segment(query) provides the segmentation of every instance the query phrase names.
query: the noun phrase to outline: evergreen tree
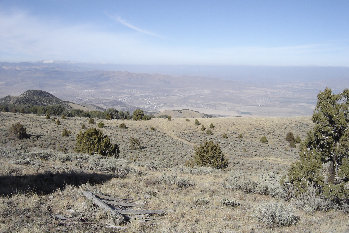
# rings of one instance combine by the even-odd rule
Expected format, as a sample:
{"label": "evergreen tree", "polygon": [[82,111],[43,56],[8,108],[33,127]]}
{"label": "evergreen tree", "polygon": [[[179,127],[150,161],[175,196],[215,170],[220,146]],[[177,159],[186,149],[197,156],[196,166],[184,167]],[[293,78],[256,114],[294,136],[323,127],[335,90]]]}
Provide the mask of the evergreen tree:
{"label": "evergreen tree", "polygon": [[[337,200],[341,199],[348,200],[349,196],[349,190],[345,187],[348,185],[349,177],[349,89],[345,89],[341,94],[333,94],[331,89],[327,88],[318,94],[318,101],[312,119],[315,125],[313,129],[308,134],[301,147],[300,160],[292,165],[288,174],[289,182],[293,184],[298,192],[302,192],[306,190],[307,186],[311,184],[318,188],[327,197]],[[328,171],[325,177],[321,172],[324,165],[328,165]]]}

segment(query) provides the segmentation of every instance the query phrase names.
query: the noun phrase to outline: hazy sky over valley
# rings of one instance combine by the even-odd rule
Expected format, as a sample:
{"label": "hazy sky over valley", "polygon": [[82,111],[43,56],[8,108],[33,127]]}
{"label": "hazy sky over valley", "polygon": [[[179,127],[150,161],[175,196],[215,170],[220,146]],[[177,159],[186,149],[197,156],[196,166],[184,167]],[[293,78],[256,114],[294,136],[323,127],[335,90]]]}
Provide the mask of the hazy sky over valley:
{"label": "hazy sky over valley", "polygon": [[229,65],[314,66],[349,66],[349,1],[344,0],[284,1],[271,0],[211,1],[190,0],[184,1],[128,1],[46,0],[0,0],[0,61],[22,61],[59,60],[79,62],[130,64],[171,65]]}

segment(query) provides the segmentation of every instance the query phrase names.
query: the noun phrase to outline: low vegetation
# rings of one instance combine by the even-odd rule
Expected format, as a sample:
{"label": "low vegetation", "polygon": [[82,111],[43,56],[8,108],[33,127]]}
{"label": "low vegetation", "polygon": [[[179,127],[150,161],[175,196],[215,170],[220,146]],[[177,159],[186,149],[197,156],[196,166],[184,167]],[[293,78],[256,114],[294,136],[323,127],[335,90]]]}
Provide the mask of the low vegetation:
{"label": "low vegetation", "polygon": [[212,141],[207,141],[195,148],[195,154],[193,158],[193,162],[195,165],[212,167],[218,169],[223,169],[227,167],[228,165],[228,161],[225,157],[219,145],[215,143]]}
{"label": "low vegetation", "polygon": [[283,204],[275,203],[270,203],[262,205],[261,205],[258,210],[257,216],[260,222],[261,222],[272,228],[277,227],[290,226],[296,224],[300,219],[300,217],[295,215],[293,212],[292,208],[288,207]]}
{"label": "low vegetation", "polygon": [[119,153],[119,148],[117,144],[112,144],[110,141],[109,137],[105,135],[103,135],[102,131],[99,130],[95,128],[90,128],[85,131],[81,131],[77,136],[76,141],[75,151],[78,152],[86,153],[91,154],[99,154],[105,156],[112,156],[117,157]]}
{"label": "low vegetation", "polygon": [[12,125],[11,126],[9,130],[12,135],[19,139],[24,139],[29,137],[29,136],[26,131],[26,129],[23,125],[18,122],[19,123],[16,123]]}
{"label": "low vegetation", "polygon": [[106,125],[102,122],[100,122],[97,124],[98,128],[104,128],[105,126]]}
{"label": "low vegetation", "polygon": [[142,149],[142,146],[140,140],[137,138],[132,137],[129,139],[130,143],[130,149],[133,150],[138,150]]}
{"label": "low vegetation", "polygon": [[63,129],[62,134],[63,137],[69,137],[71,135],[71,131],[67,130],[68,129]]}
{"label": "low vegetation", "polygon": [[62,105],[56,105],[44,106],[25,104],[13,105],[15,104],[0,103],[0,112],[24,113],[29,114],[45,115],[48,119],[52,116],[78,117],[98,118],[101,119],[131,119],[131,116],[129,112],[120,111],[112,108],[108,109],[104,111],[85,111],[78,109],[69,109]]}
{"label": "low vegetation", "polygon": [[[223,232],[347,232],[349,218],[348,187],[349,168],[348,153],[348,91],[338,95],[326,90],[320,94],[312,121],[309,117],[281,118],[268,118],[254,117],[198,119],[199,125],[180,117],[168,122],[166,118],[147,121],[119,120],[103,121],[108,127],[99,130],[98,125],[90,125],[87,118],[59,118],[62,126],[56,126],[57,116],[51,114],[50,121],[43,116],[7,113],[0,113],[0,184],[0,231],[7,232],[47,232],[54,228],[66,232],[87,232],[92,230],[98,232],[120,231],[133,232]],[[166,214],[149,216],[145,219],[131,218],[121,223],[116,216],[106,212],[82,196],[83,190],[106,195],[116,199],[133,199],[136,205],[145,205],[146,209],[164,210]],[[17,140],[11,128],[18,121],[31,135],[27,140]],[[262,145],[260,139],[264,134],[270,145]],[[297,145],[296,149],[289,149],[290,140]],[[100,118],[92,117],[98,124]],[[86,126],[94,127],[86,130]],[[207,134],[208,130],[215,134]]]}
{"label": "low vegetation", "polygon": [[286,137],[286,141],[290,143],[289,144],[291,148],[295,148],[296,146],[296,141],[294,136],[292,132],[288,132],[290,133],[287,133]]}
{"label": "low vegetation", "polygon": [[150,115],[146,115],[143,110],[139,109],[137,109],[133,112],[132,119],[136,121],[143,120],[150,120],[151,118],[151,116]]}
{"label": "low vegetation", "polygon": [[208,129],[206,131],[207,136],[208,135],[213,135],[213,134],[212,130]]}
{"label": "low vegetation", "polygon": [[263,136],[260,138],[260,142],[266,144],[268,143],[268,140],[266,136]]}

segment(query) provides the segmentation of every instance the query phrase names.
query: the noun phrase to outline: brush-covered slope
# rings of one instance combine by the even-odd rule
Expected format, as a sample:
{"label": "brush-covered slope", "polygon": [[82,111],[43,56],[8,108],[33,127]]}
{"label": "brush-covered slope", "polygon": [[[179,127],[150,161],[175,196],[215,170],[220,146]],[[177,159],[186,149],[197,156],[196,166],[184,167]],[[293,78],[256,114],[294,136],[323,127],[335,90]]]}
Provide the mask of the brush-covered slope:
{"label": "brush-covered slope", "polygon": [[3,104],[24,105],[49,106],[52,105],[62,105],[68,108],[70,108],[68,104],[64,101],[49,93],[45,91],[39,90],[28,90],[19,96],[7,96],[3,98],[0,99],[0,103]]}

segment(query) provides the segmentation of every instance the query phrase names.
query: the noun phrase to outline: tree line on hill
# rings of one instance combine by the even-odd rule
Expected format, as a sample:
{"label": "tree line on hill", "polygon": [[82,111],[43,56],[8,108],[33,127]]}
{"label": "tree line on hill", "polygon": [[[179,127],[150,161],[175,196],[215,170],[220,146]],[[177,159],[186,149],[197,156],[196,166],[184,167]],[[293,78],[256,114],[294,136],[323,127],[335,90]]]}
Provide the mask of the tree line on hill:
{"label": "tree line on hill", "polygon": [[113,109],[115,108],[110,108],[104,111],[85,111],[78,109],[69,109],[62,105],[38,106],[40,105],[19,105],[4,103],[0,104],[0,111],[3,112],[22,113],[26,114],[49,115],[55,116],[78,117],[83,117],[105,119],[109,120],[114,119],[124,119],[143,120],[147,120],[153,117],[145,114],[143,110],[139,109],[135,110],[132,116],[128,111],[124,111]]}

